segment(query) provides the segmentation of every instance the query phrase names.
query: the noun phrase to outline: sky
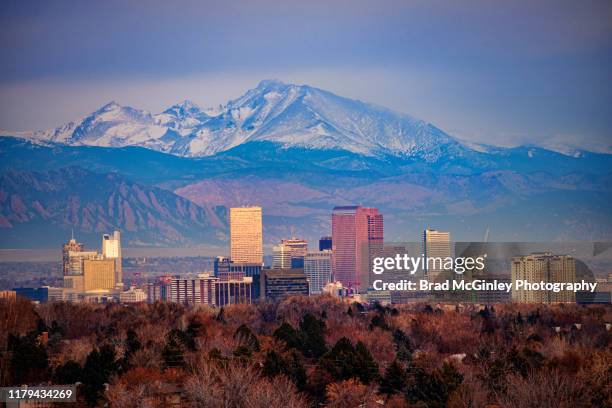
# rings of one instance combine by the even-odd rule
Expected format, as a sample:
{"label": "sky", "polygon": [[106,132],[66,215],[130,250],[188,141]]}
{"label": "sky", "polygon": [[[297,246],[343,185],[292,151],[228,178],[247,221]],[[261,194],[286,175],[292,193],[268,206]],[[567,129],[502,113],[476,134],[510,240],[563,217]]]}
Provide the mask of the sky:
{"label": "sky", "polygon": [[482,0],[367,1],[354,0],[329,1],[107,1],[101,2],[4,0],[0,9],[0,129],[27,130],[51,128],[87,115],[109,101],[157,112],[187,98],[206,108],[234,99],[263,79],[275,79],[324,88],[340,95],[375,103],[428,121],[461,139],[499,145],[537,144],[551,146],[559,144],[612,152],[612,1],[577,1],[553,0],[494,2]]}

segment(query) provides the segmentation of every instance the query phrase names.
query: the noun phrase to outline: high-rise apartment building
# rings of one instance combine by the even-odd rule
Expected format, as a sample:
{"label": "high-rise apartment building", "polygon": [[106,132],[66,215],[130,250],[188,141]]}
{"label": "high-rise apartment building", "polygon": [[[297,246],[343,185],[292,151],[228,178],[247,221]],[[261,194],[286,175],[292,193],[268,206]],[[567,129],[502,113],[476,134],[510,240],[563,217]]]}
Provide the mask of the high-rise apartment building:
{"label": "high-rise apartment building", "polygon": [[105,259],[112,259],[115,263],[115,281],[117,286],[122,286],[122,261],[121,248],[120,231],[115,230],[112,235],[106,234],[103,235],[102,244],[102,253]]}
{"label": "high-rise apartment building", "polygon": [[439,258],[443,259],[448,257],[452,257],[451,236],[450,232],[443,232],[428,228],[423,231],[423,254],[426,259],[431,258],[428,262],[425,262],[424,271],[426,278],[432,283],[444,278],[443,262],[438,261],[436,262],[431,259],[435,258]]}
{"label": "high-rise apartment building", "polygon": [[319,251],[307,252],[304,261],[304,271],[309,283],[309,294],[318,294],[322,293],[324,288],[332,279],[332,250],[325,250],[323,251]]}
{"label": "high-rise apartment building", "polygon": [[171,301],[177,303],[189,305],[202,304],[206,304],[210,305],[214,304],[216,287],[215,283],[218,279],[207,274],[200,274],[195,278],[173,278],[171,282]]}
{"label": "high-rise apartment building", "polygon": [[334,208],[332,215],[333,270],[335,279],[347,287],[363,292],[369,287],[371,278],[371,267],[372,259],[382,251],[384,232],[383,215],[375,208],[366,208],[359,206],[343,206]]}
{"label": "high-rise apartment building", "polygon": [[254,263],[263,264],[262,208],[260,207],[240,207],[238,208],[230,208],[230,257],[233,262],[242,263]]}
{"label": "high-rise apartment building", "polygon": [[568,255],[554,255],[547,252],[545,253],[534,253],[527,256],[515,257],[512,260],[511,271],[511,277],[513,285],[512,294],[512,301],[522,303],[541,303],[572,302],[576,302],[575,292],[571,291],[563,291],[557,292],[542,290],[530,290],[527,288],[516,288],[516,280],[524,280],[530,283],[551,283],[576,282],[576,262],[574,258]]}

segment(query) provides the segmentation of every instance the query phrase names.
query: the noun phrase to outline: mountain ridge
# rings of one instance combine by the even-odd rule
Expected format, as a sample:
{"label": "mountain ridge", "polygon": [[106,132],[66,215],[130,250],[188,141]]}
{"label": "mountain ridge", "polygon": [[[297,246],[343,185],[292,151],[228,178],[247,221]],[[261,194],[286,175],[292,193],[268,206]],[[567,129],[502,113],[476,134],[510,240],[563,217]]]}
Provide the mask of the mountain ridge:
{"label": "mountain ridge", "polygon": [[[436,162],[451,156],[468,156],[481,150],[493,154],[504,151],[508,148],[465,142],[450,135],[432,124],[381,106],[336,95],[328,91],[307,85],[286,84],[277,80],[263,80],[254,88],[216,108],[203,109],[191,101],[179,102],[156,114],[112,101],[85,117],[52,129],[29,132],[2,132],[8,136],[20,137],[39,143],[53,142],[75,146],[83,145],[107,147],[138,146],[183,157],[207,157],[226,151],[246,143],[257,141],[269,141],[283,147],[300,147],[312,149],[340,149],[367,156],[383,156],[388,155],[420,158],[429,162]],[[577,156],[582,154],[573,149],[571,155]]]}
{"label": "mountain ridge", "polygon": [[41,172],[18,170],[9,170],[0,174],[0,228],[3,232],[0,246],[17,245],[24,247],[40,245],[39,240],[44,244],[52,237],[57,238],[68,233],[72,227],[86,240],[98,240],[101,233],[115,229],[121,229],[127,246],[197,245],[202,243],[217,244],[226,240],[226,208],[219,207],[200,206],[170,191],[134,182],[116,173],[94,173],[79,166],[69,166],[63,168]]}

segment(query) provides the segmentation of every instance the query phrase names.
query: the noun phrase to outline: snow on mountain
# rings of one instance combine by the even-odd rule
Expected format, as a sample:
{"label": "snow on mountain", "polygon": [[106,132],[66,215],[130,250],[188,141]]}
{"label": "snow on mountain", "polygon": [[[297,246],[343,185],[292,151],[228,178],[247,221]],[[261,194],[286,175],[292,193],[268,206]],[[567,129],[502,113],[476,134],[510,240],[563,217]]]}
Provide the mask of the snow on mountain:
{"label": "snow on mountain", "polygon": [[612,144],[609,142],[592,142],[586,150],[584,146],[580,146],[573,143],[565,138],[557,138],[553,137],[539,144],[540,147],[573,157],[581,157],[589,153],[595,153],[612,154]]}
{"label": "snow on mountain", "polygon": [[148,112],[111,102],[85,118],[52,130],[15,134],[11,135],[38,140],[74,145],[89,145],[115,147],[136,145],[181,156],[209,156],[251,141],[271,141],[286,147],[302,147],[316,149],[340,149],[371,156],[390,155],[416,156],[433,162],[445,155],[461,155],[470,148],[429,123],[374,105],[338,96],[332,93],[305,85],[295,85],[267,79],[240,97],[214,109],[203,110],[187,100],[153,116]]}

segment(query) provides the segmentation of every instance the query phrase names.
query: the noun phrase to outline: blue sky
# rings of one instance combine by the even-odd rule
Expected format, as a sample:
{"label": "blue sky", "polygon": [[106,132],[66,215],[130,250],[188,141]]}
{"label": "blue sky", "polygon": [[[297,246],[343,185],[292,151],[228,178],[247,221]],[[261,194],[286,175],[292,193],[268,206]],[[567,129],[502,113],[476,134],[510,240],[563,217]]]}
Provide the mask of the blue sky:
{"label": "blue sky", "polygon": [[0,128],[14,130],[49,128],[90,113],[109,100],[157,112],[180,100],[189,99],[205,107],[225,102],[266,78],[313,85],[344,95],[387,106],[429,121],[452,134],[468,140],[507,145],[523,143],[555,144],[562,143],[594,148],[611,148],[612,136],[612,2],[555,0],[498,2],[482,1],[352,1],[210,1],[158,2],[4,1],[0,13],[0,46],[3,54],[0,66]]}

